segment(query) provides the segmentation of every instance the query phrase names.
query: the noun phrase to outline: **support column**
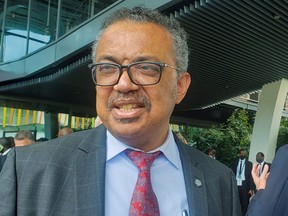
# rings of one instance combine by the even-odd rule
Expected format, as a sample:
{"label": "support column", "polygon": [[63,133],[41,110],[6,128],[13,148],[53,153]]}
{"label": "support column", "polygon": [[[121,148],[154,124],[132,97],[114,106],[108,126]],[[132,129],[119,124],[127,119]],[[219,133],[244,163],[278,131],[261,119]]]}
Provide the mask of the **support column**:
{"label": "support column", "polygon": [[287,96],[288,88],[288,80],[283,79],[276,82],[268,84],[263,86],[257,110],[256,117],[254,125],[250,149],[249,158],[250,161],[255,162],[256,154],[259,152],[263,152],[265,156],[265,161],[270,162],[272,161],[275,155],[276,144],[279,130],[280,123],[283,111],[285,101]]}
{"label": "support column", "polygon": [[45,137],[49,139],[49,140],[57,137],[59,127],[58,122],[58,113],[46,113],[44,114],[45,124]]}

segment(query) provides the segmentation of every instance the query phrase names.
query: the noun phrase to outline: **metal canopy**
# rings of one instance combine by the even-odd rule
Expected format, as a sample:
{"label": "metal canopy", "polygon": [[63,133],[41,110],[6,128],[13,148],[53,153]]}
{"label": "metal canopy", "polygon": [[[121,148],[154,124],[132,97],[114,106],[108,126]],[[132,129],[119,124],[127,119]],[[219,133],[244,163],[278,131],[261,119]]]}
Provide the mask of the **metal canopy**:
{"label": "metal canopy", "polygon": [[[204,1],[193,1],[193,3],[186,3],[192,1],[183,1],[182,4],[165,9],[166,13],[173,11],[170,15],[177,18],[189,34],[190,62],[189,68],[192,78],[192,84],[184,101],[175,108],[174,116],[196,118],[193,114],[204,108],[208,110],[225,100],[246,93],[261,89],[263,85],[282,79],[288,79],[288,1],[280,0],[208,0]],[[0,82],[0,105],[12,106],[21,105],[28,108],[49,111],[65,112],[82,116],[88,116],[95,115],[95,89],[91,80],[91,76],[87,66],[90,61],[89,45],[85,51],[74,56],[73,61],[67,61],[24,78]]]}

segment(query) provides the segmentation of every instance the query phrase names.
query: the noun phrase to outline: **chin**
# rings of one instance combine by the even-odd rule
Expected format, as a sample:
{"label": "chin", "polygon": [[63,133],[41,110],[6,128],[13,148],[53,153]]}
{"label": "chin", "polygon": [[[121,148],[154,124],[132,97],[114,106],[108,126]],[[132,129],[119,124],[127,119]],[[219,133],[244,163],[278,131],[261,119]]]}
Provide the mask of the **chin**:
{"label": "chin", "polygon": [[112,134],[117,138],[122,140],[123,139],[127,140],[128,139],[133,139],[141,137],[141,135],[144,131],[142,126],[141,125],[136,123],[137,121],[134,119],[130,119],[122,119],[115,122],[109,124],[108,128],[111,134]]}

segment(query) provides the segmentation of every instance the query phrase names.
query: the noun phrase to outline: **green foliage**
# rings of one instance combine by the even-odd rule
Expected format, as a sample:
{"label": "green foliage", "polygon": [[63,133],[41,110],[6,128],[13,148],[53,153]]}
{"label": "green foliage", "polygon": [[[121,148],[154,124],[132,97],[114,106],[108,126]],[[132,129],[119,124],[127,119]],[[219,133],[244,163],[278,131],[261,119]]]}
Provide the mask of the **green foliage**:
{"label": "green foliage", "polygon": [[[249,124],[249,119],[247,110],[237,109],[232,114],[227,120],[225,124],[218,126],[213,125],[211,128],[195,128],[187,126],[180,127],[180,131],[188,141],[188,144],[193,146],[202,151],[206,153],[211,148],[215,149],[217,153],[216,156],[217,159],[228,166],[230,166],[234,158],[236,158],[239,151],[239,149],[245,149],[249,153],[250,144],[252,132],[252,125]],[[277,143],[277,149],[283,145],[288,144],[288,118],[283,117],[281,120],[278,136]]]}
{"label": "green foliage", "polygon": [[288,144],[288,119],[286,118],[282,118],[281,121],[278,135],[277,142],[277,149],[283,145]]}
{"label": "green foliage", "polygon": [[227,120],[225,125],[218,126],[213,126],[208,129],[194,130],[193,133],[188,135],[188,142],[193,143],[196,148],[204,152],[206,152],[211,148],[215,149],[217,153],[216,156],[217,159],[228,166],[230,166],[233,160],[237,155],[239,149],[244,149],[249,150],[252,131],[252,127],[249,123],[248,111],[241,109],[236,109],[232,114]]}

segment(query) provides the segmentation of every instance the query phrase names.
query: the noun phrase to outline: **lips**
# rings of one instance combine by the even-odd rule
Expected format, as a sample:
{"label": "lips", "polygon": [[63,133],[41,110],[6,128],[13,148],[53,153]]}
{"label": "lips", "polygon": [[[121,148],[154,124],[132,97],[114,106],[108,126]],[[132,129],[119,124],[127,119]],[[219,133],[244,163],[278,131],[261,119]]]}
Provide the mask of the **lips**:
{"label": "lips", "polygon": [[139,108],[143,108],[144,106],[144,104],[139,102],[138,103],[132,102],[134,103],[130,103],[126,101],[125,103],[116,103],[114,104],[114,108],[116,108],[122,111],[128,111],[126,112],[133,111],[135,109]]}
{"label": "lips", "polygon": [[118,109],[120,109],[122,111],[131,111],[136,108],[139,107],[135,104],[125,104],[118,107]]}
{"label": "lips", "polygon": [[128,114],[133,115],[134,112],[135,116],[137,113],[140,114],[139,112],[143,112],[145,110],[150,113],[151,108],[151,104],[148,98],[141,94],[133,92],[130,92],[125,94],[123,93],[118,93],[115,95],[111,96],[108,100],[108,109],[119,114],[127,116]]}

